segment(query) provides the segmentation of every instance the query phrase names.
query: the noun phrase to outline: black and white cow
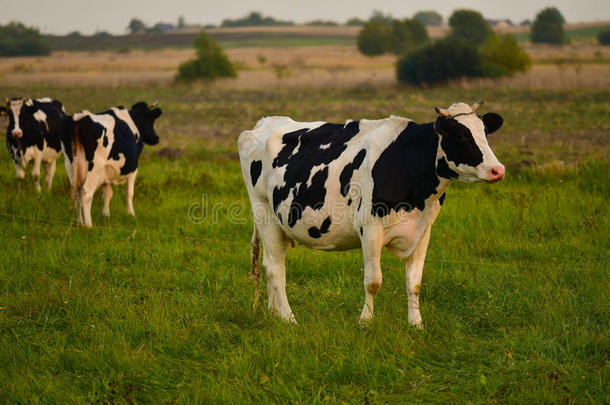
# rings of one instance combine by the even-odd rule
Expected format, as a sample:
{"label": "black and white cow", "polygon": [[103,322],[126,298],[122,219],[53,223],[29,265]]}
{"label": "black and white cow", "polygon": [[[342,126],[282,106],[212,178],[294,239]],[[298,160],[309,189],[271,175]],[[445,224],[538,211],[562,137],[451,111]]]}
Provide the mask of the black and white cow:
{"label": "black and white cow", "polygon": [[25,170],[32,159],[34,163],[32,174],[35,181],[36,190],[40,191],[41,187],[39,183],[41,163],[45,164],[45,180],[48,188],[51,188],[56,167],[56,160],[62,151],[60,139],[61,135],[64,130],[65,120],[69,119],[60,101],[47,98],[35,99],[25,98],[6,99],[6,107],[0,107],[0,115],[8,115],[9,122],[7,130],[7,146],[16,169],[17,179],[25,179]]}
{"label": "black and white cow", "polygon": [[122,107],[114,107],[102,113],[95,114],[88,111],[79,112],[73,115],[74,131],[73,150],[74,154],[73,167],[73,192],[72,197],[75,202],[79,224],[91,227],[91,205],[94,193],[100,186],[104,186],[104,204],[103,215],[110,216],[109,205],[113,194],[112,185],[127,183],[127,210],[130,215],[135,215],[133,204],[134,186],[138,168],[138,162],[144,143],[154,145],[158,143],[159,139],[154,129],[154,122],[162,113],[161,109],[156,107],[156,103],[150,106],[143,102],[138,102],[128,110]]}
{"label": "black and white cow", "polygon": [[435,108],[439,116],[433,123],[418,124],[408,119],[394,116],[379,120],[347,121],[344,125],[321,122],[296,122],[287,117],[269,117],[261,119],[252,130],[242,132],[237,143],[243,175],[253,210],[254,230],[252,241],[252,273],[260,278],[258,263],[259,233],[263,243],[263,259],[268,285],[268,308],[286,320],[295,321],[285,290],[285,257],[288,246],[294,241],[314,249],[328,250],[363,249],[365,302],[360,318],[362,323],[372,319],[374,297],[381,287],[382,277],[380,263],[381,251],[384,246],[405,261],[409,322],[419,327],[422,322],[419,307],[419,294],[423,269],[431,228],[439,212],[449,185],[456,180],[468,182],[495,182],[503,178],[505,170],[488,145],[487,135],[501,128],[503,121],[499,114],[489,113],[479,117],[475,112],[482,101],[470,106],[464,103],[453,104],[447,109]]}

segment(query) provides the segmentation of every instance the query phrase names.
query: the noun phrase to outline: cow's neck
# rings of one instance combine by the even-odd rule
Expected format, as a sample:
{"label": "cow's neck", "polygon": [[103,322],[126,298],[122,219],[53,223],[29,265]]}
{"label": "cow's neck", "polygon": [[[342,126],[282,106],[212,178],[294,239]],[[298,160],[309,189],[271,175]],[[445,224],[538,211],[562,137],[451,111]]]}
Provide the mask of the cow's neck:
{"label": "cow's neck", "polygon": [[451,174],[447,173],[443,165],[443,162],[446,162],[446,154],[442,148],[441,145],[440,135],[433,129],[437,145],[437,151],[435,161],[435,174],[438,180],[439,184],[437,187],[437,192],[436,197],[440,199],[440,196],[444,194],[449,187],[456,179]]}

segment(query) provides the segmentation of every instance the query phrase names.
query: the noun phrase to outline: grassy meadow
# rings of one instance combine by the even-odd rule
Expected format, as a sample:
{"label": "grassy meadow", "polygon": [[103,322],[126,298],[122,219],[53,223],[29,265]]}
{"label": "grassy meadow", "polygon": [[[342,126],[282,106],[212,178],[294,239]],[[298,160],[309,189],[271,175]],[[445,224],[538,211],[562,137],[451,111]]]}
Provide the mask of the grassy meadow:
{"label": "grassy meadow", "polygon": [[[109,218],[102,217],[102,190],[94,198],[92,230],[76,228],[63,161],[59,162],[53,190],[36,194],[30,181],[19,187],[7,152],[0,156],[0,242],[0,401],[4,403],[203,403],[397,403],[401,402],[480,403],[608,403],[610,336],[609,286],[609,187],[610,87],[565,83],[549,87],[469,82],[433,89],[407,88],[378,79],[349,79],[349,70],[335,63],[336,78],[346,77],[347,85],[324,86],[314,80],[302,85],[297,68],[291,77],[242,87],[228,82],[187,86],[158,81],[117,84],[110,81],[78,86],[40,82],[18,85],[0,76],[0,95],[51,96],[62,100],[70,112],[85,108],[98,111],[114,105],[159,99],[163,114],[156,126],[161,144],[143,149],[135,192],[135,218],[127,216],[124,187],[116,187]],[[498,184],[453,184],[433,230],[423,277],[421,303],[424,331],[409,327],[403,265],[386,251],[383,258],[384,282],[376,300],[376,319],[368,329],[357,326],[364,297],[361,252],[316,252],[297,245],[287,258],[287,293],[299,325],[288,325],[266,313],[266,293],[259,309],[252,309],[255,284],[249,277],[251,219],[236,152],[236,136],[264,115],[289,115],[298,120],[344,121],[350,118],[378,118],[397,113],[424,123],[435,119],[434,106],[486,98],[483,110],[501,113],[506,125],[489,139],[508,176]],[[254,66],[259,51],[254,51],[237,81],[269,68]],[[389,62],[374,58],[358,69],[375,73]]]}

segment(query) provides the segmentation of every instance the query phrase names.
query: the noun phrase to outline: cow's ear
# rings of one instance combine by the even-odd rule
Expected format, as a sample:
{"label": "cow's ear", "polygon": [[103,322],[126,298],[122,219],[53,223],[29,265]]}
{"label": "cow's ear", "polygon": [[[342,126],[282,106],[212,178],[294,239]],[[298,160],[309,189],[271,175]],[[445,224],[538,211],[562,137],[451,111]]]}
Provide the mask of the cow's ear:
{"label": "cow's ear", "polygon": [[152,115],[153,118],[156,119],[160,117],[162,113],[162,110],[159,108],[155,108],[155,109],[151,111]]}
{"label": "cow's ear", "polygon": [[495,113],[487,113],[481,118],[485,126],[485,130],[486,136],[498,130],[503,124],[503,118],[499,114]]}
{"label": "cow's ear", "polygon": [[436,131],[443,135],[448,135],[455,132],[457,128],[457,121],[449,117],[439,116],[435,123],[435,127]]}

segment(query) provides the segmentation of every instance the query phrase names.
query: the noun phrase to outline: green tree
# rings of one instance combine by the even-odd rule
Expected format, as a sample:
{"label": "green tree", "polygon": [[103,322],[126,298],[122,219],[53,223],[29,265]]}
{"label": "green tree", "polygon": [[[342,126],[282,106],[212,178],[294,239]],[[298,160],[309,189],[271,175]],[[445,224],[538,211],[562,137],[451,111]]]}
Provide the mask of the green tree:
{"label": "green tree", "polygon": [[610,45],[610,27],[606,27],[606,28],[599,32],[597,38],[600,44],[606,45]]}
{"label": "green tree", "polygon": [[385,14],[381,11],[379,10],[374,10],[370,18],[369,17],[369,22],[380,22],[388,24],[392,23],[393,19],[393,17],[389,14]]}
{"label": "green tree", "polygon": [[50,48],[48,44],[40,34],[36,28],[27,27],[21,23],[16,22],[12,22],[4,26],[0,25],[0,56],[41,55],[46,55],[50,53]]}
{"label": "green tree", "polygon": [[388,50],[395,54],[400,55],[410,51],[429,40],[426,28],[422,23],[415,19],[406,19],[401,21],[397,20],[393,20],[391,38],[389,39]]}
{"label": "green tree", "polygon": [[429,40],[427,32],[424,26],[416,20],[412,19],[406,19],[404,20],[393,20],[389,23],[382,21],[369,21],[364,25],[359,34],[357,43],[360,52],[368,56],[373,56],[388,53],[402,54],[410,51]]}
{"label": "green tree", "polygon": [[557,8],[551,7],[553,8],[546,8],[538,13],[532,26],[531,37],[533,43],[545,43],[559,45],[567,42],[567,38],[564,31],[563,26],[565,19]]}
{"label": "green tree", "polygon": [[133,34],[141,32],[145,32],[147,29],[146,25],[140,20],[135,18],[132,18],[129,23],[127,29],[131,34]]}
{"label": "green tree", "polygon": [[184,28],[186,25],[185,19],[183,15],[179,16],[177,23],[177,28],[180,29]]}
{"label": "green tree", "polygon": [[531,66],[531,60],[527,52],[520,47],[513,35],[508,34],[504,35],[494,34],[489,36],[485,43],[481,46],[480,51],[482,59],[482,75],[486,76],[495,77],[503,76],[525,71]]}
{"label": "green tree", "polygon": [[236,77],[236,73],[235,68],[228,58],[221,47],[213,38],[209,37],[202,31],[198,37],[194,41],[197,54],[196,59],[190,60],[180,65],[177,77],[180,80],[187,80],[204,79],[213,80],[219,77]]}
{"label": "green tree", "polygon": [[472,10],[456,10],[451,16],[449,20],[449,24],[451,28],[451,35],[457,38],[471,43],[477,46],[483,44],[492,33],[491,29],[488,24],[479,12]]}
{"label": "green tree", "polygon": [[421,23],[426,26],[441,26],[443,23],[443,18],[438,12],[434,11],[420,11],[415,14],[413,18]]}
{"label": "green tree", "polygon": [[360,31],[358,36],[357,45],[360,52],[368,56],[380,55],[387,52],[392,40],[392,26],[382,21],[368,21]]}
{"label": "green tree", "polygon": [[355,17],[351,18],[346,22],[347,27],[348,26],[361,26],[365,24],[365,21],[359,18]]}

